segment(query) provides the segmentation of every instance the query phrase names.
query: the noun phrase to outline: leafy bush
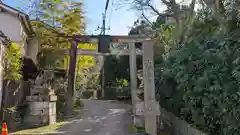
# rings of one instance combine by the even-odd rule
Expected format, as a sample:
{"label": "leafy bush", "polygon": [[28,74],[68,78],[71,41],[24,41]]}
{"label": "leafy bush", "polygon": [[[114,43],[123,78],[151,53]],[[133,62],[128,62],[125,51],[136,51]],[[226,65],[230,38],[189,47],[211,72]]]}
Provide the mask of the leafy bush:
{"label": "leafy bush", "polygon": [[21,79],[21,69],[23,64],[22,57],[23,59],[22,51],[20,45],[16,44],[17,43],[10,42],[9,46],[7,46],[4,48],[3,63],[2,62],[4,69],[4,79],[13,80],[17,80]]}
{"label": "leafy bush", "polygon": [[240,89],[239,85],[240,79],[240,31],[239,20],[233,19],[226,21],[224,30],[221,25],[214,18],[197,18],[190,27],[192,27],[189,31],[190,35],[186,35],[186,39],[176,48],[171,50],[163,64],[163,66],[158,68],[157,87],[157,94],[161,96],[160,104],[164,104],[166,108],[172,111],[194,125],[210,134],[227,135],[240,135],[240,126],[239,122],[240,118]]}
{"label": "leafy bush", "polygon": [[25,116],[27,116],[28,115],[30,111],[29,108],[29,104],[27,102],[23,102],[25,103],[19,105],[16,107],[16,111],[17,111],[21,119],[21,123],[23,123]]}
{"label": "leafy bush", "polygon": [[66,99],[65,95],[67,87],[67,82],[66,78],[57,78],[55,81],[55,85],[54,83],[55,89],[54,87],[55,91],[55,95],[56,94],[58,98],[57,99],[56,106],[56,110],[58,115],[62,115],[64,112],[64,107]]}
{"label": "leafy bush", "polygon": [[65,99],[64,95],[58,94],[57,96],[58,98],[56,103],[56,107],[57,113],[58,115],[62,115],[64,112]]}

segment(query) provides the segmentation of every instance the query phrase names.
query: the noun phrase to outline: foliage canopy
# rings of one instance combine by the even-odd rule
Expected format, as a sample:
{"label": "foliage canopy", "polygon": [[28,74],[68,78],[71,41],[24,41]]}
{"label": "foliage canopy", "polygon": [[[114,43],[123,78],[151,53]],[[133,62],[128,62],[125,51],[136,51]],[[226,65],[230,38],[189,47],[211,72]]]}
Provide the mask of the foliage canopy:
{"label": "foliage canopy", "polygon": [[[229,16],[223,17],[208,11],[208,8],[204,8],[197,13],[191,21],[188,21],[188,26],[184,32],[184,39],[181,35],[172,42],[172,38],[160,38],[161,44],[166,43],[171,49],[165,50],[164,55],[158,56],[159,57],[165,56],[162,64],[157,67],[156,73],[157,83],[156,81],[158,95],[160,95],[160,104],[177,115],[183,118],[198,128],[210,134],[229,135],[236,135],[240,134],[238,121],[239,121],[239,81],[239,59],[240,54],[239,49],[239,35],[240,29],[239,24],[240,18],[234,14],[237,11],[233,9],[226,12]],[[161,37],[168,37],[169,34],[176,34],[173,29],[169,31],[164,28]]]}
{"label": "foliage canopy", "polygon": [[[159,98],[161,106],[173,112],[177,115],[203,131],[210,134],[227,135],[236,135],[240,134],[239,115],[239,107],[240,100],[239,91],[239,59],[240,61],[239,40],[240,28],[239,24],[240,20],[239,15],[240,6],[238,1],[220,0],[191,0],[188,6],[179,4],[174,0],[160,0],[167,6],[167,10],[164,14],[169,18],[173,18],[174,23],[167,21],[159,23],[155,23],[151,29],[160,31],[152,37],[157,41],[156,47],[163,47],[164,51],[162,53],[158,48],[155,53],[156,60],[160,60],[155,66],[155,72],[157,96]],[[151,0],[141,1],[137,0],[133,0],[136,10],[151,10],[160,16],[163,14],[156,10]],[[198,1],[201,6],[199,11],[194,11],[194,6]]]}

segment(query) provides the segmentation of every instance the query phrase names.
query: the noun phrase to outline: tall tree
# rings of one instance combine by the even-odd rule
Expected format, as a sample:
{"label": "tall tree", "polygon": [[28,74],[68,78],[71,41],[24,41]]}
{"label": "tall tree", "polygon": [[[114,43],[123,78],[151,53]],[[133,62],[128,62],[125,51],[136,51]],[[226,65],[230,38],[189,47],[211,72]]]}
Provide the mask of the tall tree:
{"label": "tall tree", "polygon": [[145,20],[141,20],[139,19],[135,21],[133,26],[130,30],[128,34],[131,35],[141,35],[146,34],[152,30],[150,29],[152,29],[150,24],[148,24]]}
{"label": "tall tree", "polygon": [[82,6],[83,8],[83,3],[81,2],[73,2],[75,1],[71,2],[71,5],[67,6],[64,11],[63,16],[61,16],[57,18],[57,22],[59,22],[61,26],[62,27],[60,27],[65,34],[72,35],[81,34],[85,34],[85,19],[83,13]]}
{"label": "tall tree", "polygon": [[[40,66],[44,68],[55,68],[60,65],[63,65],[58,62],[63,63],[64,58],[62,54],[62,49],[69,49],[72,43],[72,40],[61,37],[62,35],[69,36],[79,34],[85,34],[85,25],[83,13],[83,2],[71,2],[71,4],[67,4],[62,0],[42,0],[39,5],[35,6],[29,7],[29,11],[33,11],[33,15],[35,15],[37,21],[32,21],[37,39],[38,39],[40,47],[39,57]],[[67,106],[65,110],[66,114],[71,114],[72,109]],[[68,102],[74,97],[66,97]],[[69,105],[70,104],[64,104]]]}
{"label": "tall tree", "polygon": [[[187,7],[186,5],[183,11],[182,5],[181,5],[174,0],[161,0],[161,4],[162,2],[167,8],[167,10],[165,14],[169,17],[172,17],[175,21],[176,22],[175,26],[177,30],[178,31],[176,31],[180,41],[181,37],[182,39],[181,34],[182,36],[184,32],[187,27],[185,20],[190,20],[188,19],[184,19],[187,17],[185,13],[185,12],[189,12],[188,18],[191,18],[193,15],[195,7],[196,1],[197,0],[191,0],[190,4]],[[142,16],[146,19],[148,19],[144,14],[146,10],[154,13],[158,16],[162,16],[163,14],[158,9],[156,5],[154,5],[154,1],[152,0],[127,0],[125,1],[129,1],[133,4],[133,8],[138,11],[142,12]]]}
{"label": "tall tree", "polygon": [[[57,62],[59,63],[59,59],[63,59],[62,54],[60,50],[66,48],[64,49],[70,48],[71,43],[68,39],[60,37],[59,33],[67,35],[81,34],[85,34],[85,25],[83,13],[82,9],[83,3],[81,2],[73,2],[66,4],[65,0],[43,0],[38,3],[33,2],[36,0],[29,0],[33,3],[35,4],[27,5],[26,6],[28,10],[32,15],[32,18],[36,18],[36,20],[31,22],[34,28],[37,39],[40,46],[39,59],[42,59],[42,65],[50,67],[55,67]],[[46,59],[47,56],[51,56],[51,59]],[[46,8],[50,6],[52,8]]]}
{"label": "tall tree", "polygon": [[59,25],[57,21],[56,22],[57,17],[62,15],[64,13],[64,9],[68,6],[68,3],[66,3],[66,0],[27,0],[29,1],[23,0],[22,3],[24,6],[25,7],[21,9],[26,12],[26,13],[30,15],[31,19],[41,20],[42,21],[50,25],[55,26]]}

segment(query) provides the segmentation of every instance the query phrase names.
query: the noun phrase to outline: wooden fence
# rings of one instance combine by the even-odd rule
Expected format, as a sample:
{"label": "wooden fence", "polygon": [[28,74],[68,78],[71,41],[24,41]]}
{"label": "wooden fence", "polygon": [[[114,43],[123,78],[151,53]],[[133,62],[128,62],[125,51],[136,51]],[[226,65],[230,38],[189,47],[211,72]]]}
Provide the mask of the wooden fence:
{"label": "wooden fence", "polygon": [[[11,81],[8,87],[5,80],[3,83],[3,101],[6,100],[8,101],[2,103],[6,103],[7,104],[3,106],[8,108],[11,107],[16,106],[23,103],[25,100],[27,98],[25,97],[30,95],[30,83],[27,81]],[[9,93],[6,93],[7,92]]]}
{"label": "wooden fence", "polygon": [[11,110],[11,108],[19,105],[23,104],[26,99],[26,96],[30,95],[30,82],[26,81],[11,81],[9,85],[7,86],[6,87],[7,83],[5,80],[3,83],[2,105],[1,114],[0,114],[2,121],[3,119],[3,115],[5,116],[4,119],[6,121],[8,125],[8,129],[11,131],[15,131],[20,124],[21,124],[19,119],[18,116],[14,110]]}

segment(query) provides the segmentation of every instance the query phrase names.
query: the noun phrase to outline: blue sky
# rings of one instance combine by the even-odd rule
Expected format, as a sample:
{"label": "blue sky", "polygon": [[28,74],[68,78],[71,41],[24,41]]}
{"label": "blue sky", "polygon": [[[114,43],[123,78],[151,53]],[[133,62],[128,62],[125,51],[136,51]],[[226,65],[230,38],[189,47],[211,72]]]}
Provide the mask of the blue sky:
{"label": "blue sky", "polygon": [[[115,9],[117,8],[116,4],[117,5],[116,0],[110,0],[109,7],[107,14],[106,27],[110,27],[110,30],[106,32],[109,34],[122,35],[123,35],[128,33],[129,29],[129,27],[131,27],[133,23],[137,18],[136,14],[132,11],[127,10],[130,8],[127,6],[119,9]],[[84,0],[85,5],[85,9],[87,18],[88,32],[91,33],[96,33],[95,29],[96,30],[99,24],[100,27],[101,26],[102,20],[102,14],[104,10],[106,0]]]}
{"label": "blue sky", "polygon": [[[110,0],[108,14],[107,12],[107,17],[106,26],[111,28],[110,29],[107,33],[107,34],[120,35],[127,35],[128,32],[133,23],[138,17],[137,13],[131,10],[128,10],[131,8],[127,5],[126,5],[120,8],[118,2],[120,0]],[[81,0],[84,1],[85,7],[84,5],[87,25],[87,30],[88,34],[99,34],[100,32],[101,31],[96,31],[97,27],[101,26],[102,20],[102,14],[104,10],[106,0]],[[4,3],[10,6],[15,7],[20,7],[23,5],[19,2],[24,1],[24,0],[7,0],[3,0]],[[28,1],[29,0],[25,0],[26,1]]]}

